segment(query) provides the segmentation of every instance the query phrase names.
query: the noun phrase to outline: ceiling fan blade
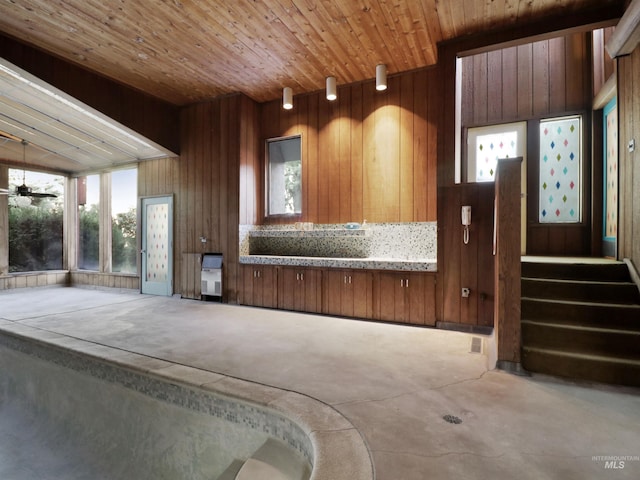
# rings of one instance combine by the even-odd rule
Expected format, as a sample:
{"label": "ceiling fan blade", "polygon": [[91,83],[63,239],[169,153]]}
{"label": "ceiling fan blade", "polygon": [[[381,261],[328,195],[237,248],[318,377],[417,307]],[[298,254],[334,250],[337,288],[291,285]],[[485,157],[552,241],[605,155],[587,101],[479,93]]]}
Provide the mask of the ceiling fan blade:
{"label": "ceiling fan blade", "polygon": [[57,195],[49,193],[41,193],[33,192],[28,195],[28,196],[36,198],[57,198]]}

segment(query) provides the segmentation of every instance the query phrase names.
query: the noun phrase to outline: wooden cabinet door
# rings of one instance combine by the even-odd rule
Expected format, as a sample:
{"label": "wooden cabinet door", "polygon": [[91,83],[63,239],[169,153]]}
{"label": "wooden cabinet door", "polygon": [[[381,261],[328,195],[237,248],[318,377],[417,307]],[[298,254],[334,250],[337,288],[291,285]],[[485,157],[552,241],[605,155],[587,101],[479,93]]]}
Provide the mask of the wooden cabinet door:
{"label": "wooden cabinet door", "polygon": [[328,314],[352,317],[371,318],[372,310],[372,294],[371,277],[370,273],[366,271],[350,270],[326,270],[323,283],[324,306],[323,311]]}
{"label": "wooden cabinet door", "polygon": [[372,274],[367,271],[360,271],[354,270],[349,273],[348,289],[350,297],[346,306],[349,312],[349,316],[360,318],[372,318],[373,307],[372,298]]}
{"label": "wooden cabinet door", "polygon": [[330,315],[342,315],[342,298],[343,284],[346,277],[344,272],[340,270],[326,270],[323,275],[322,289],[323,297],[323,312]]}
{"label": "wooden cabinet door", "polygon": [[277,308],[277,268],[273,266],[263,265],[245,265],[243,268],[243,282],[242,303],[246,305],[271,308]]}
{"label": "wooden cabinet door", "polygon": [[320,274],[317,270],[310,268],[282,267],[281,272],[279,290],[279,308],[289,310],[309,312],[320,312],[320,300],[319,283]]}
{"label": "wooden cabinet door", "polygon": [[435,325],[435,274],[409,272],[405,273],[391,272],[380,272],[376,275],[375,290],[375,299],[374,303],[375,307],[374,318],[381,320],[426,325]]}

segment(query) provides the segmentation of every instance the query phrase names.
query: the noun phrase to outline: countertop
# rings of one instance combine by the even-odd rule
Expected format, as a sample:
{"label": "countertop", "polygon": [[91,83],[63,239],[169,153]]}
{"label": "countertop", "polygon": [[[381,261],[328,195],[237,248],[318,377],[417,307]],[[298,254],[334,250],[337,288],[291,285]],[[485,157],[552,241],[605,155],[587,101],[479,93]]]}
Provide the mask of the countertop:
{"label": "countertop", "polygon": [[274,265],[330,268],[368,269],[375,270],[391,270],[425,272],[437,272],[437,263],[436,259],[409,259],[387,258],[342,258],[320,257],[287,256],[265,255],[246,255],[240,257],[240,264],[247,264]]}

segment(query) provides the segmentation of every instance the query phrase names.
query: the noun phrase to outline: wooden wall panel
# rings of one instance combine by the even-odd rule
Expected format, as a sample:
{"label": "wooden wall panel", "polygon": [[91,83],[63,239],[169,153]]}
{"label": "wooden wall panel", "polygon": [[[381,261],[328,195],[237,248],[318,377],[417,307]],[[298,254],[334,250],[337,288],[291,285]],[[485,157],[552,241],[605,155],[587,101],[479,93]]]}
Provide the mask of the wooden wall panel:
{"label": "wooden wall panel", "polygon": [[593,75],[593,93],[594,97],[598,94],[605,83],[615,71],[615,64],[613,60],[605,49],[605,47],[616,27],[609,27],[600,29],[594,30],[592,34]]}
{"label": "wooden wall panel", "polygon": [[[618,78],[619,137],[620,144],[619,153],[619,199],[618,258],[630,258],[636,269],[640,269],[640,162],[638,158],[640,151],[640,47],[636,47],[631,55],[617,58]],[[631,139],[635,140],[635,152],[629,152],[627,146]]]}
{"label": "wooden wall panel", "polygon": [[469,127],[537,118],[586,109],[591,101],[590,77],[591,59],[587,54],[589,37],[582,32],[565,37],[560,37],[470,56],[462,59],[463,84],[462,111],[462,127]]}
{"label": "wooden wall panel", "polygon": [[[437,148],[439,121],[441,110],[438,70],[433,68],[389,77],[387,92],[376,92],[372,81],[339,87],[336,102],[327,102],[323,91],[294,98],[294,108],[289,111],[282,110],[279,100],[261,105],[261,145],[268,138],[299,133],[303,134],[303,212],[301,220],[319,223],[339,223],[366,220],[370,222],[436,221]],[[264,179],[263,175],[259,182],[262,191]]]}
{"label": "wooden wall panel", "polygon": [[[182,155],[178,158],[142,162],[139,166],[138,180],[140,196],[174,195],[174,293],[180,293],[185,289],[192,293],[199,273],[184,263],[185,254],[198,254],[208,252],[222,252],[224,259],[223,298],[230,303],[236,303],[239,286],[238,243],[238,228],[242,211],[243,220],[254,218],[259,207],[259,198],[255,191],[258,147],[258,107],[253,101],[242,95],[233,95],[183,108],[180,118]],[[241,193],[253,192],[240,204]],[[201,237],[207,238],[206,243],[201,242]]]}
{"label": "wooden wall panel", "polygon": [[[589,54],[590,34],[577,33],[568,36],[542,40],[504,49],[477,54],[462,59],[462,116],[463,128],[527,120],[535,120],[550,116],[589,111],[592,99],[590,74],[591,58]],[[529,197],[528,224],[531,231],[527,243],[529,254],[550,255],[588,255],[591,251],[590,240],[590,216],[587,212],[584,217],[584,224],[578,227],[559,225],[537,225],[537,189],[535,180],[539,174],[535,162],[538,155],[538,148],[531,148],[537,141],[529,134],[528,166],[527,174],[529,178]],[[585,116],[585,147],[583,155],[585,161],[584,190],[590,204],[589,174],[591,157],[588,148],[590,136],[589,117]]]}
{"label": "wooden wall panel", "polygon": [[[439,293],[441,297],[438,302],[438,320],[442,322],[462,324],[472,326],[493,326],[494,270],[492,250],[493,244],[493,208],[494,188],[493,184],[462,184],[457,186],[443,187],[439,189],[438,247],[439,282],[441,286]],[[464,245],[460,211],[462,205],[470,205],[472,209],[472,223],[470,229],[469,243]],[[470,298],[461,298],[461,290],[464,286],[471,289]]]}

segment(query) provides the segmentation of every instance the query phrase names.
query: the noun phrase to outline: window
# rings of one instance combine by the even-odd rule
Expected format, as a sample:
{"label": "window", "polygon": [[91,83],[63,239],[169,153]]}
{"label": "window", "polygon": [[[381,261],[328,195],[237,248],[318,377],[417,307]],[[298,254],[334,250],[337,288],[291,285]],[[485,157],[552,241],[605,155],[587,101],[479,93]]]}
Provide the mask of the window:
{"label": "window", "polygon": [[267,190],[268,194],[267,205],[267,216],[302,214],[302,173],[301,150],[301,136],[283,138],[267,140]]}
{"label": "window", "polygon": [[489,182],[494,181],[498,159],[524,157],[526,153],[526,122],[472,128],[468,130],[468,153],[467,182]]}
{"label": "window", "polygon": [[88,270],[99,270],[99,230],[100,218],[99,213],[100,175],[90,175],[77,179],[78,199],[78,220],[79,224],[78,229],[79,233],[78,246],[78,268]]}
{"label": "window", "polygon": [[137,241],[136,237],[137,217],[137,169],[116,170],[111,173],[111,203],[112,219],[111,223],[112,239],[112,272],[131,273],[137,273]]}
{"label": "window", "polygon": [[31,189],[31,195],[11,194],[8,199],[9,211],[9,236],[9,272],[21,272],[63,269],[63,224],[64,176],[13,169],[9,169],[9,192],[16,192],[16,186],[25,185]]}
{"label": "window", "polygon": [[539,204],[539,223],[576,223],[581,221],[582,186],[581,177],[582,138],[581,117],[577,116],[559,118],[540,121]]}

